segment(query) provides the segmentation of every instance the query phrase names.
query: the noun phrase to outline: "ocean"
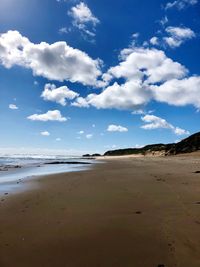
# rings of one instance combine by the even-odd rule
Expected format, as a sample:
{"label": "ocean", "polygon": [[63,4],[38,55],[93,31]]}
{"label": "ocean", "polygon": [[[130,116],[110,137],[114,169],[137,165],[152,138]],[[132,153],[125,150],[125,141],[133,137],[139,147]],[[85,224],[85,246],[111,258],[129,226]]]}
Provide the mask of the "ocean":
{"label": "ocean", "polygon": [[2,155],[0,158],[0,193],[5,191],[19,189],[22,183],[22,181],[27,180],[36,176],[41,176],[51,174],[79,171],[80,171],[89,169],[94,162],[94,160],[90,159],[84,159],[80,157],[66,156],[57,155],[53,156],[41,155]]}

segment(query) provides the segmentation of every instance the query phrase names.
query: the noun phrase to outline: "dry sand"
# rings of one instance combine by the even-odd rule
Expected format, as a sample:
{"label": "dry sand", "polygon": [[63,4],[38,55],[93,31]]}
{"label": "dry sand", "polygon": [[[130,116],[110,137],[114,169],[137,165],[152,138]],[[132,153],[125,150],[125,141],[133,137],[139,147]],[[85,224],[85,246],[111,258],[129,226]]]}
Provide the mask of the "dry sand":
{"label": "dry sand", "polygon": [[194,173],[200,170],[200,157],[169,157],[167,158],[128,158],[108,161],[102,164],[97,164],[92,170],[80,172],[62,174],[36,178],[34,182],[38,187],[20,194],[4,195],[0,200],[0,267],[101,267],[200,267],[200,173]]}

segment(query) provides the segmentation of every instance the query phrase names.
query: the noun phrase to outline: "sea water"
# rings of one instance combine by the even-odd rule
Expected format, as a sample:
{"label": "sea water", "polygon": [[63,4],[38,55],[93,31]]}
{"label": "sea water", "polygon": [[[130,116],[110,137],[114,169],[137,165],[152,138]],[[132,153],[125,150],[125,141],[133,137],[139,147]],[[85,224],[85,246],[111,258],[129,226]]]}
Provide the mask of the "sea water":
{"label": "sea water", "polygon": [[[0,193],[3,192],[13,190],[21,187],[22,181],[25,179],[33,178],[35,176],[39,176],[51,174],[79,171],[80,171],[89,169],[94,160],[89,159],[84,159],[79,157],[67,156],[62,156],[58,155],[54,156],[38,155],[4,155],[0,157]],[[73,162],[75,164],[69,164]]]}

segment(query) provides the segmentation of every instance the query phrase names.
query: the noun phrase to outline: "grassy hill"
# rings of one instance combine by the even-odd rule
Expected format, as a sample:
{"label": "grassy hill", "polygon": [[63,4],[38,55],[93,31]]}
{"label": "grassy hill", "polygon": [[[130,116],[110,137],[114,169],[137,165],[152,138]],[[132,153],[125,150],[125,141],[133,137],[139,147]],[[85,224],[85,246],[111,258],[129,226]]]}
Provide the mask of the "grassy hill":
{"label": "grassy hill", "polygon": [[161,152],[165,155],[174,155],[182,153],[187,153],[194,152],[200,150],[200,132],[198,132],[188,137],[177,143],[167,144],[154,144],[145,146],[141,148],[130,148],[124,149],[112,150],[105,152],[104,156],[117,156],[126,155],[141,154],[145,155],[149,153]]}

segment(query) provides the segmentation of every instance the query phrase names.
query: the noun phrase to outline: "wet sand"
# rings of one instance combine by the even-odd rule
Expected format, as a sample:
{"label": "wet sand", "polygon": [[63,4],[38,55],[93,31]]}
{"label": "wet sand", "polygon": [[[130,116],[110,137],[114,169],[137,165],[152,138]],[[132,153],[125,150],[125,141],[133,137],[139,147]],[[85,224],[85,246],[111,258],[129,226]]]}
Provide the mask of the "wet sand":
{"label": "wet sand", "polygon": [[129,158],[110,160],[102,164],[97,164],[90,170],[35,178],[33,182],[36,186],[26,192],[15,194],[3,194],[0,198],[0,267],[101,267],[200,267],[200,157],[191,157],[145,158]]}

